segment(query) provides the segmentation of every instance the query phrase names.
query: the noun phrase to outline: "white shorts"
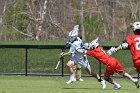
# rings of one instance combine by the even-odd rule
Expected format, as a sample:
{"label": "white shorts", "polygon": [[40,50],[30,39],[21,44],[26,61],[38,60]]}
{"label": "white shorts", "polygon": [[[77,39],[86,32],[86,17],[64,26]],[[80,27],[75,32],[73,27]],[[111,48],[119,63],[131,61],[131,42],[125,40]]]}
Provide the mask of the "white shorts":
{"label": "white shorts", "polygon": [[75,64],[79,64],[85,68],[83,69],[90,68],[90,66],[86,55],[84,56],[83,54],[79,56],[75,55],[71,57],[71,60],[74,61]]}
{"label": "white shorts", "polygon": [[72,57],[71,60],[74,61],[75,64],[79,64],[85,68],[83,69],[90,68],[90,66],[88,60],[83,58],[82,59],[80,58]]}
{"label": "white shorts", "polygon": [[80,65],[84,67],[84,69],[89,68],[90,68],[90,64],[89,64],[88,60],[83,61],[77,63],[81,64]]}

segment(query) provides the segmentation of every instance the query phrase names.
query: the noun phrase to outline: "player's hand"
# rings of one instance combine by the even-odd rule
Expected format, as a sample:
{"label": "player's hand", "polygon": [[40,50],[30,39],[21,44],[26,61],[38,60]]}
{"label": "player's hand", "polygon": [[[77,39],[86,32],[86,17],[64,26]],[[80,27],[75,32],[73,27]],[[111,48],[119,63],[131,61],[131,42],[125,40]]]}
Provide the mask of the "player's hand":
{"label": "player's hand", "polygon": [[60,58],[64,56],[64,52],[61,52],[60,54]]}
{"label": "player's hand", "polygon": [[124,49],[128,48],[128,43],[123,43],[120,45],[122,49]]}
{"label": "player's hand", "polygon": [[87,58],[86,54],[85,56],[84,54],[84,60],[88,59]]}

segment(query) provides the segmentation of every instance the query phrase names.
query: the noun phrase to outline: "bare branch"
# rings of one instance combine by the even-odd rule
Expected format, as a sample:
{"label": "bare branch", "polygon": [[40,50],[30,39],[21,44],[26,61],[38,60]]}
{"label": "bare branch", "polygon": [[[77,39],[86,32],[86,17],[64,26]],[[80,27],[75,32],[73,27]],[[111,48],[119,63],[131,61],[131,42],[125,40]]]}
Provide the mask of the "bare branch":
{"label": "bare branch", "polygon": [[15,30],[12,30],[20,33],[20,34],[30,37],[34,36],[31,34],[24,33],[18,30],[16,27],[12,26],[12,28]]}

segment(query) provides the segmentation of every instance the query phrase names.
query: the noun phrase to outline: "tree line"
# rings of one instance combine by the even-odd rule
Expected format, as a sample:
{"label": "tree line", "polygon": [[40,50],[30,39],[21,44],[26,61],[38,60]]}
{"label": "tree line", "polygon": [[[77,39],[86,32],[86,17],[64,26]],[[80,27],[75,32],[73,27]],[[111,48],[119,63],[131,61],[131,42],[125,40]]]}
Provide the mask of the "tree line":
{"label": "tree line", "polygon": [[130,24],[134,22],[135,21],[139,21],[140,17],[140,0],[0,0],[0,40],[65,40],[67,37],[69,32],[73,29],[74,25],[79,24],[80,28],[79,35],[82,36],[83,40],[87,40],[85,41],[91,40],[97,37],[98,36],[101,40],[106,41],[117,41],[125,39],[123,38],[125,37],[133,32]]}

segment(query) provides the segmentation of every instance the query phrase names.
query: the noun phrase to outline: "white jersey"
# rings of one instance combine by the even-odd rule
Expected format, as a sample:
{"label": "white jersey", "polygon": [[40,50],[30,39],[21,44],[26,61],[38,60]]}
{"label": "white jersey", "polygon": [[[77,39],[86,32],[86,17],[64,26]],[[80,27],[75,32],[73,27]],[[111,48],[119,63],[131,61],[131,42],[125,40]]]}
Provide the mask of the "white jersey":
{"label": "white jersey", "polygon": [[77,36],[77,40],[76,40],[71,44],[70,51],[69,51],[71,54],[71,60],[75,62],[75,64],[79,63],[80,64],[83,66],[85,67],[83,68],[87,68],[89,65],[87,58],[87,56],[83,53],[78,52],[79,48],[80,49],[82,50],[83,48],[83,44],[82,40],[78,37]]}

